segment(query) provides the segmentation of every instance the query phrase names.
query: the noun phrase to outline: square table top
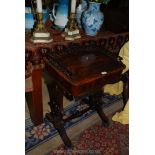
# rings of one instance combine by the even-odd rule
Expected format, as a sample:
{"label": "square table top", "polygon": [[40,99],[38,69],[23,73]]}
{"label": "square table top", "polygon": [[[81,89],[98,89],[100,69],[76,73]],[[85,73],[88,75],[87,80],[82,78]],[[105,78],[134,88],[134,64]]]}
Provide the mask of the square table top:
{"label": "square table top", "polygon": [[59,50],[59,53],[54,52],[49,53],[44,57],[46,66],[45,68],[46,68],[51,72],[53,76],[56,80],[62,87],[66,87],[73,95],[77,95],[79,93],[72,93],[77,89],[84,89],[86,91],[99,87],[101,87],[105,84],[110,83],[117,81],[125,66],[122,63],[122,62],[113,57],[108,54],[108,51],[101,49],[97,49],[81,47],[80,49],[75,47],[74,49],[67,49],[62,52],[62,54]]}

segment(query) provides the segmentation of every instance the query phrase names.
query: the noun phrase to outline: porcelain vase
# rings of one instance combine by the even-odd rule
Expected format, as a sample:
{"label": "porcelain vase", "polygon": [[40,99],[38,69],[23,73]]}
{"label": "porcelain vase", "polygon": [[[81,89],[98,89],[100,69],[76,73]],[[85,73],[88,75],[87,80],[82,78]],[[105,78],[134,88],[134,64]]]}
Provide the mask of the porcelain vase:
{"label": "porcelain vase", "polygon": [[87,35],[92,36],[96,36],[100,29],[104,21],[104,16],[102,12],[100,11],[100,7],[101,3],[90,2],[89,5],[88,9],[85,11],[84,12],[82,18],[82,22],[84,30],[86,34]]}

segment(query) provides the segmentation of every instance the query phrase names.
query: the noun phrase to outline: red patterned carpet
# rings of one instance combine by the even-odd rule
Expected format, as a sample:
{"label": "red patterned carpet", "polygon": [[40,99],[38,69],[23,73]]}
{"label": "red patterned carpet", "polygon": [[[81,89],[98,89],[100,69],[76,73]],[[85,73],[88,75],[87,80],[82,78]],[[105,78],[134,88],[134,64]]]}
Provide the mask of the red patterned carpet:
{"label": "red patterned carpet", "polygon": [[59,146],[57,149],[58,150],[54,150],[48,154],[51,155],[128,155],[129,153],[129,125],[123,125],[117,122],[112,122],[112,124],[107,128],[102,127],[102,126],[97,124],[89,128],[83,132],[77,137],[72,140],[73,146],[74,144],[74,149],[72,150],[67,150],[69,151],[64,150],[64,145]]}

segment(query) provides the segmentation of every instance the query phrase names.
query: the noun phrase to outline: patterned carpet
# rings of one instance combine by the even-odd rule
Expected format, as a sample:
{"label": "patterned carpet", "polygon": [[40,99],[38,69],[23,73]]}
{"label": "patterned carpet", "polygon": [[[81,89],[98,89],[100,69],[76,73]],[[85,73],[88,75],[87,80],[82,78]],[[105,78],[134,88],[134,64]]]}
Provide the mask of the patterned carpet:
{"label": "patterned carpet", "polygon": [[128,155],[129,153],[129,125],[123,125],[117,122],[112,122],[112,123],[108,128],[104,128],[103,126],[97,124],[89,128],[83,132],[73,140],[72,141],[74,148],[71,150],[66,150],[64,149],[64,145],[59,146],[56,150],[54,150],[47,155],[69,155],[67,154],[74,155],[99,155]]}
{"label": "patterned carpet", "polygon": [[[47,121],[49,120],[44,119],[44,123],[36,127],[35,127],[31,121],[31,119],[30,118],[25,120],[25,151],[27,152],[35,148],[39,145],[49,140],[58,135],[57,131],[50,122]],[[119,103],[122,102],[122,96],[104,96],[103,99],[104,103],[103,106],[103,110],[106,109],[104,110],[108,109],[109,111],[113,111],[113,109],[117,109],[117,104],[115,103]],[[80,117],[72,120],[66,123],[65,126],[66,129],[71,128],[76,125],[85,120],[96,113],[96,112],[91,110],[89,111]],[[66,107],[66,109],[64,111],[66,115],[69,115],[76,111],[78,109],[83,108],[80,104],[79,106],[79,102],[74,103],[72,102],[69,107]]]}

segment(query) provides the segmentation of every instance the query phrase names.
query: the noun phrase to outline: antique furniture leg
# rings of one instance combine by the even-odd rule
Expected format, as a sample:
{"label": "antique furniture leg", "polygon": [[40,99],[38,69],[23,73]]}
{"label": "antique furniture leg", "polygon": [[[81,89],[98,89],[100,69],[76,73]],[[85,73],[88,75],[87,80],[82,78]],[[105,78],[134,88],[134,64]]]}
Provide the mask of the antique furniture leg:
{"label": "antique furniture leg", "polygon": [[66,131],[64,127],[63,115],[62,115],[63,99],[63,92],[61,92],[61,91],[55,83],[48,85],[47,86],[49,92],[50,100],[49,104],[51,109],[51,112],[46,114],[46,118],[51,122],[52,122],[54,126],[57,130],[60,135],[60,136],[64,143],[67,148],[72,148],[72,144],[66,133]]}
{"label": "antique furniture leg", "polygon": [[102,102],[103,104],[102,97],[102,91],[100,91],[98,92],[93,94],[89,96],[89,104],[94,107],[94,108],[97,112],[103,123],[103,126],[108,127],[109,125],[109,121],[107,117],[103,111],[102,108]]}
{"label": "antique furniture leg", "polygon": [[32,104],[31,108],[32,106],[31,112],[32,110],[32,115],[31,113],[32,118],[31,118],[35,126],[36,126],[42,123],[43,121],[43,110],[42,93],[42,82],[41,78],[42,76],[41,59],[41,55],[40,57],[39,53],[33,51],[31,55],[30,61],[31,60],[33,66],[32,77],[33,90],[32,93]]}
{"label": "antique furniture leg", "polygon": [[43,111],[42,96],[42,89],[41,74],[41,69],[34,69],[32,73],[33,90],[32,93],[32,105],[33,109],[32,120],[33,121],[35,126],[36,126],[42,123],[43,121]]}

